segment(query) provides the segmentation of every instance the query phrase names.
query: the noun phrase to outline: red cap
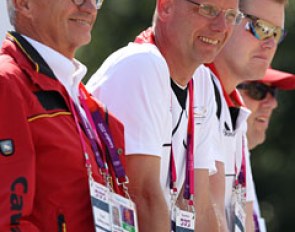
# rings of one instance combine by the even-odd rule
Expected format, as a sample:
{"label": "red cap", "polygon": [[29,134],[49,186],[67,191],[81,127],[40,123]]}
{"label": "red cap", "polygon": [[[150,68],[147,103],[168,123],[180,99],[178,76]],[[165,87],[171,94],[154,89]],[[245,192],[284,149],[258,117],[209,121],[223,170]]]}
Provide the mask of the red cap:
{"label": "red cap", "polygon": [[285,90],[291,90],[295,89],[295,75],[293,74],[277,70],[270,68],[268,68],[264,77],[260,82],[272,84],[270,85],[277,87],[278,89]]}

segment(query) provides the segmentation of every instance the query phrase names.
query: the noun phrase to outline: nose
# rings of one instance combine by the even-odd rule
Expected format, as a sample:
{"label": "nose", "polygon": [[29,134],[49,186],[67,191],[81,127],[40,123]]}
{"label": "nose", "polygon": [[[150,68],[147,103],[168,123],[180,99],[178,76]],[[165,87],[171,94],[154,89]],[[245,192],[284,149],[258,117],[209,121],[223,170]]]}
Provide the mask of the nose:
{"label": "nose", "polygon": [[277,47],[277,44],[273,36],[270,37],[262,41],[262,47],[265,48],[273,49]]}
{"label": "nose", "polygon": [[222,32],[226,32],[231,25],[228,24],[226,19],[225,12],[220,12],[218,16],[212,20],[211,29],[215,31]]}
{"label": "nose", "polygon": [[89,13],[91,13],[95,12],[96,15],[97,8],[96,4],[96,0],[85,0],[83,4],[80,6],[81,10],[85,11]]}

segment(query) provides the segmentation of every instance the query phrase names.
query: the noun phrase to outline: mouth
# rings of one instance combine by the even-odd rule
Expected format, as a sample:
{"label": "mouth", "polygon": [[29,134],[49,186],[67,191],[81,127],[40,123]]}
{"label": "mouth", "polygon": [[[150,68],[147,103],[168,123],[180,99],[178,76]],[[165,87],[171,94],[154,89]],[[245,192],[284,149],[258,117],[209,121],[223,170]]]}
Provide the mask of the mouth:
{"label": "mouth", "polygon": [[219,40],[211,39],[207,37],[201,36],[198,37],[201,42],[202,40],[202,42],[210,45],[214,45],[214,46],[220,43],[220,41]]}
{"label": "mouth", "polygon": [[255,118],[257,122],[262,123],[267,125],[269,121],[269,118],[268,117],[260,116],[261,117],[257,117]]}
{"label": "mouth", "polygon": [[92,24],[91,20],[81,19],[70,19],[70,20],[75,22],[83,26],[92,26]]}
{"label": "mouth", "polygon": [[254,56],[254,58],[267,61],[269,59],[265,56]]}

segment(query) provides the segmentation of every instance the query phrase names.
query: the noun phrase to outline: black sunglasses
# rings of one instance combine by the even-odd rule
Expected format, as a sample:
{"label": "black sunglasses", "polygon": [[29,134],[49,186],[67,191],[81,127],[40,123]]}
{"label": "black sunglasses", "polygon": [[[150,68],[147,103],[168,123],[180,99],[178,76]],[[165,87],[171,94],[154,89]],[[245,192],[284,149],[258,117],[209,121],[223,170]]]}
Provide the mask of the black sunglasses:
{"label": "black sunglasses", "polygon": [[271,23],[252,15],[243,13],[245,17],[249,19],[249,23],[248,21],[246,25],[246,30],[247,30],[259,40],[265,40],[271,37],[273,37],[277,44],[281,43],[287,35],[287,31],[284,29],[280,27],[276,26]]}
{"label": "black sunglasses", "polygon": [[253,99],[259,101],[264,100],[269,92],[275,99],[277,97],[277,93],[278,91],[276,87],[270,86],[267,85],[259,82],[250,82],[248,83],[243,83],[238,85],[237,87],[238,89],[247,90],[247,95]]}

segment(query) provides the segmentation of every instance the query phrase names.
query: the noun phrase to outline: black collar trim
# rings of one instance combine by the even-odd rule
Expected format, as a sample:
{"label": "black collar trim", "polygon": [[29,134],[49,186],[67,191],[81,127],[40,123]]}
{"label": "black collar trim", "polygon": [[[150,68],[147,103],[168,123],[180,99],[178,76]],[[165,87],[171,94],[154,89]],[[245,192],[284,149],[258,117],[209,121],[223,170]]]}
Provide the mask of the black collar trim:
{"label": "black collar trim", "polygon": [[188,87],[187,87],[184,89],[182,89],[178,86],[177,85],[172,79],[171,77],[171,86],[173,90],[173,91],[175,94],[179,103],[183,110],[187,109],[186,108],[186,104],[188,92]]}
{"label": "black collar trim", "polygon": [[235,131],[236,128],[237,120],[240,110],[240,108],[236,107],[229,107],[231,117],[232,121],[232,126]]}
{"label": "black collar trim", "polygon": [[43,74],[48,77],[53,79],[57,79],[56,78],[53,72],[45,61],[33,46],[23,37],[18,33],[13,31],[12,31],[10,32],[9,33],[10,37],[12,37],[12,41],[16,43],[26,55],[34,64],[36,68],[36,71]]}

